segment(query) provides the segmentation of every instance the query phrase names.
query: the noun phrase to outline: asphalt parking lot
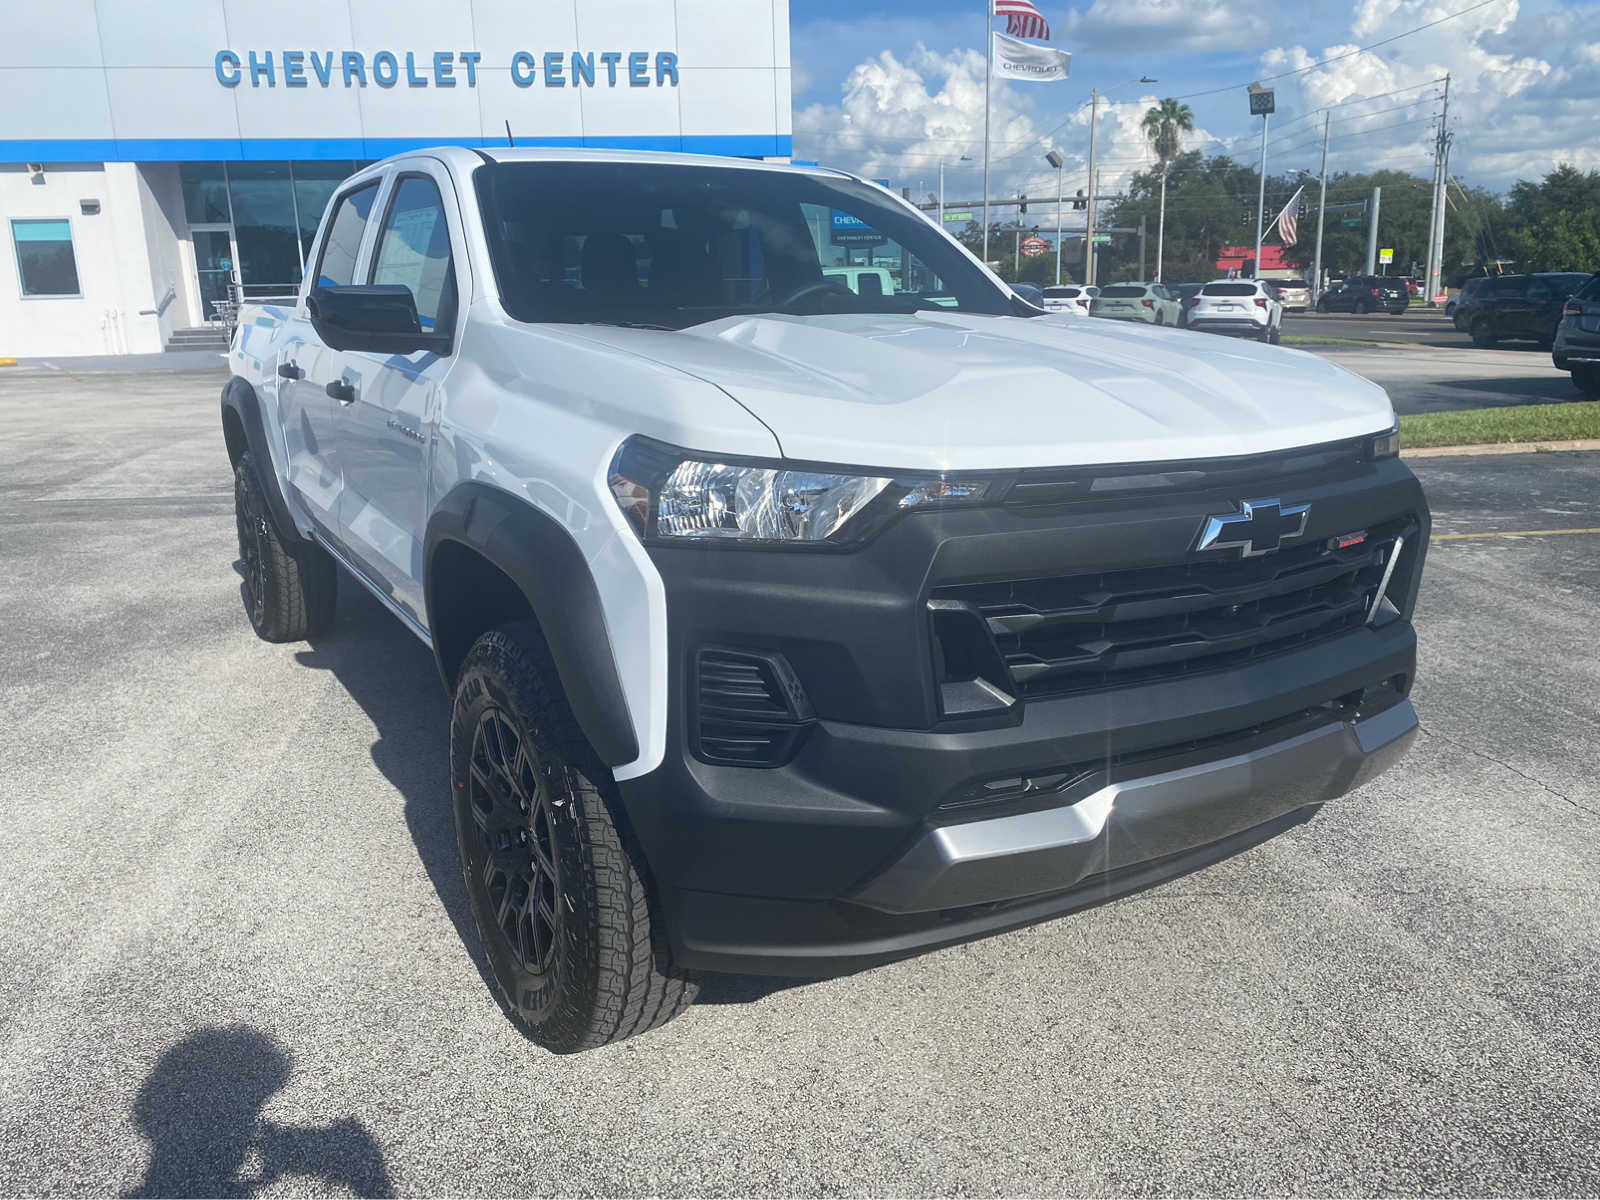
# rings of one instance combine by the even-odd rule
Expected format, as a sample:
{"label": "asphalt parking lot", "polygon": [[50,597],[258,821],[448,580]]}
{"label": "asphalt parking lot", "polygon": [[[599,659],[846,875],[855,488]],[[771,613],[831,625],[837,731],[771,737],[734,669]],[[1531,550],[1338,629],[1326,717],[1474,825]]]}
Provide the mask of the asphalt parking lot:
{"label": "asphalt parking lot", "polygon": [[313,645],[270,646],[254,638],[239,607],[230,479],[217,425],[218,373],[0,375],[0,771],[8,804],[0,852],[0,1193],[368,1193],[1596,1193],[1600,1184],[1600,534],[1531,532],[1600,528],[1600,453],[1418,460],[1442,535],[1431,549],[1419,617],[1423,648],[1415,699],[1426,732],[1402,766],[1279,839],[1178,882],[1077,916],[840,980],[781,987],[748,978],[712,979],[698,1005],[662,1031],[596,1053],[558,1059],[524,1042],[504,1020],[479,976],[447,809],[447,705],[427,651],[346,580],[336,630]]}

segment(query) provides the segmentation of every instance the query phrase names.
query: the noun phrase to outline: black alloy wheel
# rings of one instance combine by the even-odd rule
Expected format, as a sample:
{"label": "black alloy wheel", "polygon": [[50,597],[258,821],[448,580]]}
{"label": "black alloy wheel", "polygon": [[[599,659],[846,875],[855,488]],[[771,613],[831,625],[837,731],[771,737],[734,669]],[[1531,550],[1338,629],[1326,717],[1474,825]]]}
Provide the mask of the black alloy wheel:
{"label": "black alloy wheel", "polygon": [[259,628],[264,622],[267,588],[267,559],[272,550],[270,540],[272,535],[259,492],[255,487],[236,487],[236,520],[239,554],[242,566],[244,598],[247,614],[253,626]]}
{"label": "black alloy wheel", "polygon": [[535,750],[516,728],[508,714],[495,704],[482,709],[474,732],[469,762],[468,811],[477,830],[476,846],[463,847],[469,858],[466,881],[478,893],[479,911],[492,919],[501,949],[525,976],[550,980],[557,942],[563,932],[561,873],[558,865],[557,836],[547,772],[541,769]]}

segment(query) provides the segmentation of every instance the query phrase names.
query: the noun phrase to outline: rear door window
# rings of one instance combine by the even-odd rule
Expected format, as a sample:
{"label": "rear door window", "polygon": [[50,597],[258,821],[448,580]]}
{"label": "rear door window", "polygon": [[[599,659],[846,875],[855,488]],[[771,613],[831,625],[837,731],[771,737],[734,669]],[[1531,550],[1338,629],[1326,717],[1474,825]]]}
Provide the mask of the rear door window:
{"label": "rear door window", "polygon": [[1207,285],[1201,289],[1201,295],[1209,297],[1243,297],[1257,295],[1257,285],[1253,283],[1217,283]]}
{"label": "rear door window", "polygon": [[369,215],[378,192],[378,182],[374,181],[344,194],[337,202],[322,249],[316,277],[316,287],[350,286],[354,281],[356,266]]}
{"label": "rear door window", "polygon": [[1147,290],[1142,286],[1124,285],[1113,285],[1102,289],[1101,298],[1142,298]]}
{"label": "rear door window", "polygon": [[1494,279],[1491,294],[1498,299],[1518,299],[1523,298],[1527,295],[1528,282],[1525,277],[1512,277]]}

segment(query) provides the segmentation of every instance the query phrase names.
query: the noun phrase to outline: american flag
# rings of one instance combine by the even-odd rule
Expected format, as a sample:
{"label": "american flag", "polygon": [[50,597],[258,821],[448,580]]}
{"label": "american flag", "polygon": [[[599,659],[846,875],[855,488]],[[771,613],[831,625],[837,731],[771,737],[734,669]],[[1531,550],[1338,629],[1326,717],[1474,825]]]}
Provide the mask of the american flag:
{"label": "american flag", "polygon": [[1049,24],[1030,0],[993,0],[995,15],[1007,17],[1006,33],[1016,37],[1050,39]]}
{"label": "american flag", "polygon": [[1276,231],[1283,245],[1290,246],[1297,244],[1298,236],[1298,219],[1300,211],[1300,202],[1303,189],[1299,189],[1281,212],[1276,222]]}

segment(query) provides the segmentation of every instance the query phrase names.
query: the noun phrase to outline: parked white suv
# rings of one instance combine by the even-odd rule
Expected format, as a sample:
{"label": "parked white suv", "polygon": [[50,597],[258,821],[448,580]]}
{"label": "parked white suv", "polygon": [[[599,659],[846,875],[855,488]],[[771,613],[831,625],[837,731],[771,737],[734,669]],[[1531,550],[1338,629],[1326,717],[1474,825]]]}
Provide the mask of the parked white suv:
{"label": "parked white suv", "polygon": [[1259,341],[1277,344],[1280,339],[1283,306],[1272,288],[1257,280],[1228,280],[1209,283],[1201,288],[1187,314],[1186,327],[1191,330],[1257,337]]}
{"label": "parked white suv", "polygon": [[1044,307],[1047,312],[1088,316],[1092,302],[1101,292],[1097,286],[1072,284],[1047,286],[1043,289]]}
{"label": "parked white suv", "polygon": [[1180,324],[1181,308],[1178,297],[1163,284],[1150,282],[1130,282],[1105,286],[1091,306],[1091,315],[1104,318],[1137,321],[1156,325],[1176,327]]}
{"label": "parked white suv", "polygon": [[[577,1051],[651,1029],[692,1002],[699,970],[813,975],[843,972],[1056,916],[1187,871],[1291,826],[1394,761],[1415,734],[1413,609],[1428,531],[1427,504],[1398,452],[1393,410],[1382,389],[1321,359],[1107,322],[1061,322],[1025,303],[918,210],[872,182],[817,168],[674,155],[446,148],[409,154],[362,169],[334,193],[295,301],[242,305],[222,405],[247,616],[262,639],[337,638],[335,588],[353,581],[432,651],[452,701],[449,763],[438,762],[438,804],[450,806],[486,971],[518,1026],[552,1049]],[[893,293],[826,274],[860,251],[832,240],[842,223],[892,266]],[[343,758],[305,811],[338,804]]]}

